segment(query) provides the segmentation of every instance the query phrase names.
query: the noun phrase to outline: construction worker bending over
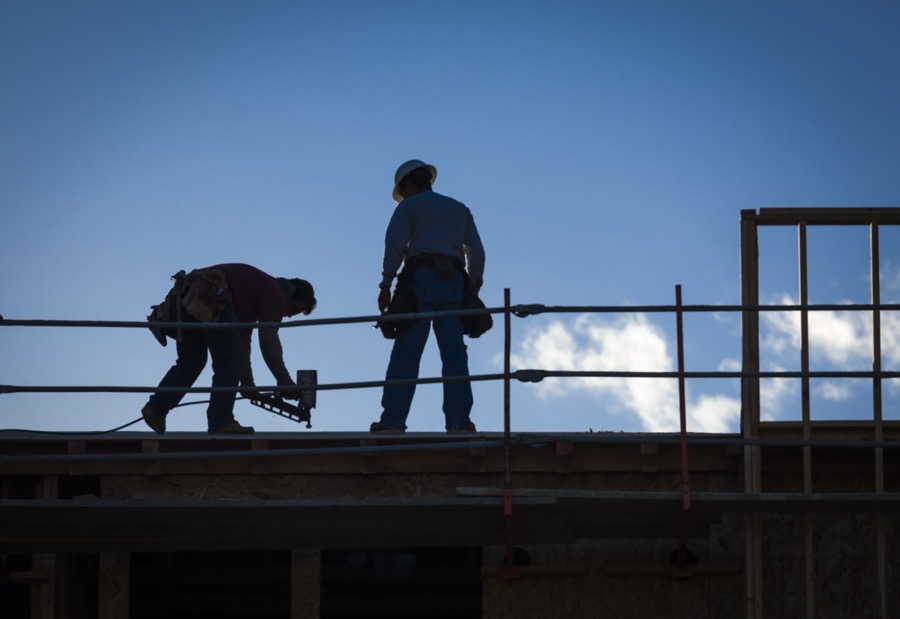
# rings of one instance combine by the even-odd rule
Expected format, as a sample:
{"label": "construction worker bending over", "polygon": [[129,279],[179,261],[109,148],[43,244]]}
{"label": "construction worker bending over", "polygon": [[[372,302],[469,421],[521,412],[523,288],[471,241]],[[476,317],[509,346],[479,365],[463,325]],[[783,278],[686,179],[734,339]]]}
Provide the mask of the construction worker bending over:
{"label": "construction worker bending over", "polygon": [[[250,265],[234,263],[218,265],[175,276],[176,283],[162,304],[153,308],[150,327],[161,344],[165,346],[167,336],[177,340],[177,360],[159,383],[159,387],[191,388],[206,365],[207,351],[212,358],[212,387],[255,386],[250,357],[253,328],[176,329],[161,330],[153,326],[155,321],[174,322],[207,322],[230,323],[281,322],[282,318],[312,312],[316,305],[313,287],[306,280],[276,278]],[[286,399],[299,399],[300,391],[289,389],[296,386],[284,364],[281,342],[276,327],[260,327],[259,332],[260,350],[265,361]],[[233,411],[236,395],[235,391],[216,391],[211,394],[207,411],[208,433],[247,434],[254,432],[254,428],[240,425],[234,418]],[[166,432],[166,416],[181,400],[187,392],[159,391],[151,396],[142,410],[144,420],[158,435]]]}
{"label": "construction worker bending over", "polygon": [[[436,168],[419,160],[411,160],[402,164],[395,173],[393,198],[398,203],[386,231],[382,278],[378,302],[381,312],[403,313],[459,310],[466,299],[476,295],[482,284],[485,259],[484,248],[470,210],[462,203],[433,191],[432,186],[437,174]],[[382,325],[396,324],[396,330],[384,335],[395,338],[386,376],[387,381],[418,378],[420,361],[432,324],[440,351],[443,377],[469,377],[463,322],[459,317],[440,317],[433,320],[424,319],[400,323],[383,321]],[[403,433],[415,391],[415,384],[385,385],[381,402],[383,409],[380,420],[371,424],[370,433]],[[467,433],[476,431],[470,416],[473,403],[471,384],[468,380],[443,383],[443,409],[447,433]],[[390,287],[402,263],[403,267],[392,299]]]}

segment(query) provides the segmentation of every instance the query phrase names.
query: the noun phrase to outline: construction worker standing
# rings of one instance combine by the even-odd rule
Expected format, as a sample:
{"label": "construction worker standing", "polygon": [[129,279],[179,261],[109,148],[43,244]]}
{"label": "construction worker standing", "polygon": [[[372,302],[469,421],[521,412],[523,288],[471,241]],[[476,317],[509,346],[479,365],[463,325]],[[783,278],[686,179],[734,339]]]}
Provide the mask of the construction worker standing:
{"label": "construction worker standing", "polygon": [[[431,190],[437,174],[436,168],[419,160],[411,160],[402,164],[395,172],[393,198],[398,203],[386,231],[382,278],[378,300],[382,314],[402,300],[400,312],[408,311],[429,312],[462,309],[465,296],[476,296],[482,285],[485,259],[484,248],[470,210],[463,203]],[[443,377],[469,377],[468,360],[462,320],[458,317],[440,317],[406,322],[398,324],[386,377],[387,381],[418,378],[420,361],[432,324],[441,354]],[[383,411],[379,420],[370,426],[372,433],[404,433],[416,384],[385,385],[382,398]],[[470,416],[473,400],[470,381],[444,382],[443,389],[443,409],[447,433],[466,433],[476,431]],[[392,299],[390,288],[402,263],[403,267]]]}

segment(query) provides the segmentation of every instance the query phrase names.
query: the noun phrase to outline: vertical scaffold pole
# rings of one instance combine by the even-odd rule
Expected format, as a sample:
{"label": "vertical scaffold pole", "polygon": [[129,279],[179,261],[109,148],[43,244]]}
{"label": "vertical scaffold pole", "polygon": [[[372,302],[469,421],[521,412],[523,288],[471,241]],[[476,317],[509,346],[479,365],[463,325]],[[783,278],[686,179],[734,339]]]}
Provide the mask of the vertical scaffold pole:
{"label": "vertical scaffold pole", "polygon": [[[805,442],[811,440],[811,407],[809,331],[809,312],[806,306],[809,304],[808,281],[807,223],[805,221],[798,224],[799,294],[799,302],[802,308],[800,312],[801,376],[802,437]],[[813,517],[809,514],[805,514],[803,519],[804,527],[806,618],[813,619],[816,614],[816,586],[814,528]],[[802,449],[803,488],[805,493],[811,493],[813,489],[811,448],[806,444]]]}
{"label": "vertical scaffold pole", "polygon": [[511,371],[510,367],[511,345],[511,314],[510,291],[507,287],[504,291],[504,465],[503,500],[504,525],[506,548],[504,561],[500,571],[501,577],[505,579],[516,579],[521,577],[521,567],[515,564],[514,549],[514,532],[512,516],[511,453],[511,430],[510,393]]}
{"label": "vertical scaffold pole", "polygon": [[683,321],[682,293],[680,285],[676,285],[676,313],[678,378],[681,451],[682,492],[682,504],[680,534],[680,544],[678,550],[679,575],[690,575],[690,564],[687,545],[690,522],[691,496],[690,481],[688,463],[688,452],[686,422],[686,400]]}
{"label": "vertical scaffold pole", "polygon": [[[741,263],[742,313],[742,367],[745,374],[741,382],[742,405],[741,414],[741,432],[744,439],[759,439],[760,407],[760,387],[758,374],[760,367],[759,342],[759,321],[758,216],[754,209],[741,210]],[[749,513],[744,516],[745,526],[745,619],[763,619],[762,570],[762,515]],[[757,445],[746,445],[744,449],[744,491],[750,493],[761,492],[761,448]]]}
{"label": "vertical scaffold pole", "polygon": [[[882,361],[881,333],[880,252],[879,229],[878,223],[871,223],[870,228],[870,256],[871,302],[874,307],[872,317],[873,354],[872,358],[873,376],[873,409],[874,439],[879,442],[884,440],[883,426]],[[876,567],[878,575],[880,616],[885,619],[888,617],[887,610],[886,537],[884,513],[879,511],[875,515],[876,537]],[[884,449],[879,447],[874,449],[875,481],[875,492],[884,493]]]}

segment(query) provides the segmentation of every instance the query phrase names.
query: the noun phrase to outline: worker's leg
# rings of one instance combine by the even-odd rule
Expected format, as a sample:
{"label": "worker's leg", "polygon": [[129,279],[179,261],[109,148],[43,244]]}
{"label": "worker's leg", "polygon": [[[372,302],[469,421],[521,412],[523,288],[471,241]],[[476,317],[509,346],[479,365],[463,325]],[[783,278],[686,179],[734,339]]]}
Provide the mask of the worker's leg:
{"label": "worker's leg", "polygon": [[[421,357],[430,331],[430,320],[418,320],[405,327],[397,336],[394,342],[385,380],[390,381],[394,380],[413,379],[418,377]],[[385,428],[404,429],[416,388],[415,383],[400,385],[386,385],[383,390],[382,403],[383,411],[379,423]]]}
{"label": "worker's leg", "polygon": [[[201,331],[196,329],[181,329],[182,340],[177,342],[177,358],[175,363],[169,370],[160,382],[159,387],[171,388],[176,387],[187,388],[192,386],[206,365],[207,357],[207,349],[204,337]],[[164,416],[181,401],[186,392],[155,392],[149,399],[147,404],[156,414]],[[193,318],[185,317],[184,322],[193,322]]]}
{"label": "worker's leg", "polygon": [[[242,351],[239,330],[235,329],[209,329],[205,331],[206,346],[208,347],[212,361],[213,376],[212,387],[238,387],[243,356]],[[236,391],[212,392],[207,413],[209,430],[220,429],[234,420],[233,410],[236,397]],[[236,322],[236,316],[233,307],[229,302],[218,322]]]}
{"label": "worker's leg", "polygon": [[[464,339],[462,320],[458,317],[435,318],[434,325],[435,336],[440,350],[442,365],[442,377],[469,377],[467,349]],[[466,428],[470,422],[470,413],[474,402],[470,381],[444,382],[443,389],[444,394],[443,407],[447,429],[455,429]],[[445,311],[461,309],[463,295],[463,276],[459,274],[455,280],[438,280],[441,288],[437,310]]]}
{"label": "worker's leg", "polygon": [[[441,354],[443,377],[469,377],[467,350],[463,337],[462,325],[460,318],[442,318],[435,321],[434,330]],[[444,382],[443,388],[444,392],[443,409],[445,416],[447,429],[465,428],[469,423],[473,400],[472,390],[470,381]]]}

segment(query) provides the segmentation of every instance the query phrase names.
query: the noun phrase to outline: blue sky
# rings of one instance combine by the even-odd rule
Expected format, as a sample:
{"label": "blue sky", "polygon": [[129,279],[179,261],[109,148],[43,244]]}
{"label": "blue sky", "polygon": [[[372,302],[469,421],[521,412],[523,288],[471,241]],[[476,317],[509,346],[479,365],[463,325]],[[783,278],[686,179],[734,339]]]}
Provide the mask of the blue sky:
{"label": "blue sky", "polygon": [[[487,251],[484,302],[498,307],[508,287],[514,303],[557,305],[672,305],[677,284],[689,305],[740,303],[739,222],[741,209],[808,206],[895,206],[900,204],[900,4],[885,1],[749,2],[352,2],[77,2],[1,0],[0,10],[0,314],[9,319],[141,320],[166,295],[173,272],[223,262],[249,262],[277,276],[302,277],[314,283],[320,305],[313,318],[374,315],[384,231],[391,213],[392,173],[403,160],[420,157],[439,168],[435,189],[467,203],[476,218]],[[161,348],[143,329],[65,329],[0,327],[0,384],[154,386],[174,360],[174,347]],[[513,321],[513,368],[660,370],[674,369],[674,317],[665,315],[555,314]],[[677,392],[672,381],[557,381],[512,385],[513,429],[526,431],[661,430],[677,428]],[[366,324],[282,329],[289,369],[316,368],[322,384],[382,380],[391,346]],[[136,419],[144,394],[0,394],[0,427],[48,430],[104,430]],[[868,302],[867,230],[811,229],[811,302]],[[725,314],[685,318],[688,370],[732,369],[740,359],[740,318]],[[822,317],[813,353],[814,368],[868,369],[866,319],[835,312]],[[761,233],[761,294],[766,303],[797,299],[796,230],[768,229]],[[380,389],[320,392],[313,431],[365,430],[379,413]],[[690,429],[736,430],[738,381],[700,380],[688,384]],[[872,409],[869,386],[845,381],[816,385],[814,417],[867,417]],[[790,315],[764,321],[764,369],[798,369],[799,361]],[[502,430],[502,384],[476,383],[473,419],[481,430]],[[900,300],[900,233],[884,230],[881,247],[883,300]],[[408,423],[412,431],[441,430],[440,387],[420,386]],[[502,369],[502,328],[469,343],[471,373],[496,373]],[[764,402],[768,419],[799,418],[798,385],[770,380]],[[292,423],[238,401],[236,417],[265,431],[298,431]],[[205,430],[204,405],[178,408],[168,420],[172,430]],[[900,331],[890,319],[885,330],[885,369],[899,368]],[[422,376],[440,375],[433,338],[423,358]],[[899,419],[897,390],[888,389],[885,416]],[[254,353],[256,382],[268,385],[265,365]]]}

